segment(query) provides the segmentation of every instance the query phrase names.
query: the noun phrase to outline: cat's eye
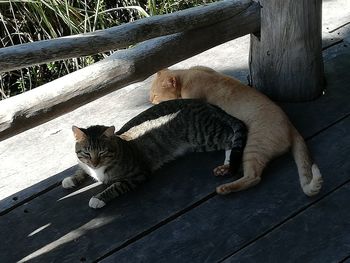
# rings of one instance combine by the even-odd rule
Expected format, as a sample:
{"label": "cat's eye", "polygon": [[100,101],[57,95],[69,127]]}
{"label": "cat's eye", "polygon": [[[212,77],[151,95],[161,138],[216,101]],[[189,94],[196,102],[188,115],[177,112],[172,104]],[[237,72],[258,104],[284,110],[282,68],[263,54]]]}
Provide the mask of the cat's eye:
{"label": "cat's eye", "polygon": [[90,160],[91,156],[90,153],[85,151],[80,151],[79,153],[82,157],[87,158],[89,158]]}
{"label": "cat's eye", "polygon": [[100,151],[98,155],[101,156],[106,156],[110,153],[107,151],[101,151],[101,153]]}

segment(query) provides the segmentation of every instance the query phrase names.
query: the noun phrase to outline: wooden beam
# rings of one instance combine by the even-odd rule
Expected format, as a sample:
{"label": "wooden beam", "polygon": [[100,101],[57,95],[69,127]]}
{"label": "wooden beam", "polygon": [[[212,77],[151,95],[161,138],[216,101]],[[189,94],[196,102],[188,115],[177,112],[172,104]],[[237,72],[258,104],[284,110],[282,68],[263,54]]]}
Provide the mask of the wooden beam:
{"label": "wooden beam", "polygon": [[252,4],[252,0],[229,0],[196,7],[166,15],[150,17],[104,30],[100,30],[95,32],[64,37],[55,39],[17,45],[0,49],[0,72],[10,71],[16,69],[59,60],[95,54],[101,52],[122,48],[156,37],[162,36],[193,29],[213,24],[234,17],[244,11]]}
{"label": "wooden beam", "polygon": [[93,100],[134,82],[142,80],[159,70],[225,42],[253,32],[257,32],[260,28],[260,8],[258,4],[252,2],[247,8],[229,19],[210,26],[145,41],[131,49],[118,51],[106,59],[27,92],[7,99],[0,102],[0,140],[2,140],[61,115]]}
{"label": "wooden beam", "polygon": [[304,101],[311,100],[321,95],[323,89],[324,75],[323,70],[321,32],[321,16],[322,0],[299,0],[301,1],[287,0],[283,1],[277,0],[262,0],[258,2],[262,5],[261,16],[261,28],[260,35],[251,35],[250,70],[250,84],[275,100],[284,101]]}

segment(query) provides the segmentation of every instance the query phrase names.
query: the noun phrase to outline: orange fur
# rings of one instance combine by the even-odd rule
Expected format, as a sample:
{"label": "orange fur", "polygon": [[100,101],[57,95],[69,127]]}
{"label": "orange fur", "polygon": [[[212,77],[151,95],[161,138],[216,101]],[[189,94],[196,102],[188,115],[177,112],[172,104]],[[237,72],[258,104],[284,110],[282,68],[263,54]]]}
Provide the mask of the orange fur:
{"label": "orange fur", "polygon": [[260,182],[262,172],[268,162],[286,152],[291,148],[298,168],[300,182],[304,193],[310,196],[317,194],[321,188],[322,178],[316,164],[313,164],[304,141],[300,134],[291,123],[286,115],[279,106],[274,103],[266,96],[253,88],[243,84],[234,78],[219,73],[210,68],[201,66],[197,66],[192,68],[184,70],[170,70],[166,69],[158,72],[152,84],[150,95],[150,101],[153,103],[158,103],[165,100],[180,98],[200,98],[218,106],[228,113],[245,122],[248,128],[248,137],[246,146],[243,155],[243,168],[244,176],[236,181],[219,186],[216,191],[220,194],[224,194],[245,189],[255,185]]}

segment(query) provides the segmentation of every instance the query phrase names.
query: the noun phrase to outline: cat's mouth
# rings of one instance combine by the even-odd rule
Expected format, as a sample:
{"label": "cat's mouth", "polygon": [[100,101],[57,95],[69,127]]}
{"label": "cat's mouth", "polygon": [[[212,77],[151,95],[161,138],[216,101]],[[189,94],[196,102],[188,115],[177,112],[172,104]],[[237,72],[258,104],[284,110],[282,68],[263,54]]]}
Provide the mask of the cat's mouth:
{"label": "cat's mouth", "polygon": [[96,165],[92,165],[91,163],[90,167],[94,169],[95,169],[102,167],[98,164]]}

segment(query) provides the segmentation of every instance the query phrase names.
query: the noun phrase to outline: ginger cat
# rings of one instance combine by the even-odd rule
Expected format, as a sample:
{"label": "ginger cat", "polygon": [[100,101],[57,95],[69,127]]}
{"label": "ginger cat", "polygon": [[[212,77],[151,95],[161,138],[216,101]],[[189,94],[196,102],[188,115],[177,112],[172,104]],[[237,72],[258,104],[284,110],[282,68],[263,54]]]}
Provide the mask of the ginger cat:
{"label": "ginger cat", "polygon": [[208,102],[218,106],[231,115],[245,122],[248,128],[248,134],[247,143],[243,153],[243,177],[233,182],[221,185],[216,188],[217,194],[225,194],[246,189],[260,183],[262,173],[268,162],[291,149],[298,169],[300,182],[302,189],[306,195],[311,196],[315,195],[320,191],[322,184],[322,177],[317,165],[313,163],[304,140],[285,114],[280,107],[270,100],[267,96],[231,77],[219,73],[210,68],[199,66],[183,70],[171,70],[165,69],[158,72],[151,86],[150,101],[155,104],[167,100],[181,98],[197,98],[204,99]]}

